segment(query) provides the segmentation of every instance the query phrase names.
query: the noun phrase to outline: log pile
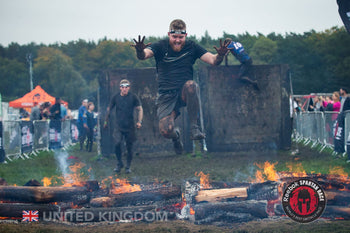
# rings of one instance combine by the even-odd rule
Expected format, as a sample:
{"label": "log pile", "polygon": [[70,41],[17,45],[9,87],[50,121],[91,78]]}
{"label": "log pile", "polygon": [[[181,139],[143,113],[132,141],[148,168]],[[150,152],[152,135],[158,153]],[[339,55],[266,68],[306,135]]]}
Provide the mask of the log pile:
{"label": "log pile", "polygon": [[[50,220],[56,220],[77,222],[92,221],[108,221],[114,217],[113,221],[138,218],[142,215],[142,219],[149,218],[154,213],[156,217],[164,218],[165,214],[158,210],[157,207],[170,203],[172,204],[180,202],[182,193],[181,186],[169,184],[155,185],[153,184],[144,188],[146,190],[116,194],[111,194],[109,188],[105,189],[100,189],[97,181],[89,181],[80,183],[79,186],[71,187],[65,187],[61,186],[53,187],[48,187],[38,186],[36,182],[32,180],[26,183],[26,186],[16,186],[0,185],[0,217],[11,219],[22,219],[22,210],[32,210],[39,211],[39,219]],[[174,218],[175,214],[166,212],[166,218]],[[149,216],[145,216],[146,212]],[[128,215],[123,214],[124,212]]]}
{"label": "log pile", "polygon": [[[211,184],[211,188],[203,189],[197,180],[193,181],[187,181],[183,187],[171,184],[164,185],[142,185],[142,191],[113,194],[107,189],[101,189],[96,181],[89,181],[82,184],[82,186],[68,187],[17,186],[0,185],[0,217],[16,218],[21,219],[23,210],[39,210],[39,219],[77,222],[120,221],[131,221],[177,219],[187,219],[199,224],[210,224],[243,222],[268,218],[272,216],[286,218],[280,201],[286,185],[302,177],[289,177],[285,173],[279,182],[271,181],[260,183],[230,183],[216,182]],[[349,188],[350,184],[339,177],[333,180],[321,175],[310,175],[311,179],[319,183],[326,193],[327,205],[322,217],[334,219],[350,219],[350,195]]]}

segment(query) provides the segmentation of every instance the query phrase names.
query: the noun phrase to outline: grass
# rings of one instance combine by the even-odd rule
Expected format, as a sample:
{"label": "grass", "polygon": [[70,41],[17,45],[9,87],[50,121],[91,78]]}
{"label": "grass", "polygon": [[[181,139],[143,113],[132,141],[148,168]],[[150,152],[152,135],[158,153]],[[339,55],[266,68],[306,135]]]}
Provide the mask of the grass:
{"label": "grass", "polygon": [[[255,172],[262,169],[258,168],[267,161],[275,166],[275,171],[287,171],[328,174],[335,171],[350,174],[350,165],[346,163],[346,158],[332,155],[330,151],[324,150],[321,152],[316,148],[311,148],[300,143],[298,144],[294,143],[292,151],[298,148],[299,152],[292,155],[290,151],[276,151],[211,153],[204,154],[197,151],[195,156],[191,154],[176,155],[171,151],[165,153],[135,154],[132,164],[132,174],[126,174],[123,172],[117,175],[118,178],[125,178],[131,181],[138,183],[160,181],[166,181],[181,184],[188,179],[196,178],[195,174],[201,172],[208,174],[211,181],[244,182],[248,182],[255,179]],[[84,179],[92,179],[100,181],[110,176],[116,176],[113,170],[116,165],[116,160],[115,155],[111,154],[109,158],[97,156],[95,149],[93,152],[79,151],[78,146],[73,146],[66,151],[57,152],[49,151],[40,152],[38,156],[32,155],[30,159],[23,160],[21,159],[15,160],[6,164],[0,164],[0,178],[4,178],[10,185],[16,184],[21,185],[25,184],[29,179],[34,179],[40,182],[45,177],[54,177],[61,176],[61,170],[58,162],[60,157],[64,156],[68,157],[66,166],[69,166],[79,162],[85,165],[80,172],[84,171]]]}

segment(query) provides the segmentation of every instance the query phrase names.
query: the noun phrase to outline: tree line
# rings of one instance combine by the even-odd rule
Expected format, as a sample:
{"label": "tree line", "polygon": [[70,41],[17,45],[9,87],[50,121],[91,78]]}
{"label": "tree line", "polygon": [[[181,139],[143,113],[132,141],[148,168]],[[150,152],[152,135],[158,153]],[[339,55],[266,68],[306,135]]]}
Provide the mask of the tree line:
{"label": "tree line", "polygon": [[[98,76],[101,71],[106,69],[152,67],[156,65],[154,59],[149,59],[145,61],[138,61],[134,49],[130,46],[134,42],[126,40],[112,40],[104,38],[97,42],[91,41],[79,40],[66,43],[57,43],[48,45],[31,43],[22,46],[14,42],[5,47],[0,44],[0,77],[1,81],[0,92],[4,101],[10,101],[20,97],[30,91],[29,64],[27,58],[29,53],[33,58],[33,86],[40,85],[49,93],[54,96],[58,96],[70,103],[70,108],[74,109],[79,107],[83,98],[96,99],[96,91],[98,87]],[[224,32],[222,38],[213,38],[206,32],[200,39],[190,35],[188,38],[198,43],[215,54],[214,45],[219,46],[219,40],[229,37],[243,45],[252,58],[255,65],[286,64],[290,65],[294,94],[306,94],[314,92],[327,93],[337,90],[341,87],[350,88],[350,36],[343,27],[334,27],[321,32],[311,31],[302,34],[288,33],[284,35],[273,33],[266,35],[259,33],[252,35],[248,33],[236,35]],[[228,65],[239,65],[238,61],[232,56],[228,56]],[[145,42],[154,42],[167,37],[148,37]]]}

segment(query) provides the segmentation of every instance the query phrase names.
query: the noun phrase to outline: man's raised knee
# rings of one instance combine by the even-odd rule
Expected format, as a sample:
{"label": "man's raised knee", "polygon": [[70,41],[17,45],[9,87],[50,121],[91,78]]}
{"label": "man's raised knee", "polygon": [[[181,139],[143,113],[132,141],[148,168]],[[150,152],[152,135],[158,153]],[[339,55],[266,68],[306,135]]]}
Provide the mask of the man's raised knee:
{"label": "man's raised knee", "polygon": [[196,82],[192,80],[189,80],[185,83],[184,88],[185,86],[185,91],[189,93],[196,93],[196,91],[198,87],[197,83]]}

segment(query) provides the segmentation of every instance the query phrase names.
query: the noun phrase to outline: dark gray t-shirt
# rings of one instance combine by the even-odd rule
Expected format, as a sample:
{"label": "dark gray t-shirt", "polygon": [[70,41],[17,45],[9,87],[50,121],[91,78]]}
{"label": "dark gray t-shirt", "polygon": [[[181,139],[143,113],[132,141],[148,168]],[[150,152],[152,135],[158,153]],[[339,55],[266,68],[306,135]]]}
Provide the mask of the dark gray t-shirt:
{"label": "dark gray t-shirt", "polygon": [[158,78],[159,91],[176,90],[181,89],[185,82],[193,79],[193,66],[194,62],[208,51],[202,47],[194,42],[190,40],[186,40],[184,46],[180,52],[176,52],[172,50],[168,39],[165,39],[152,44],[148,48],[153,51],[156,62]]}
{"label": "dark gray t-shirt", "polygon": [[124,131],[128,131],[134,129],[134,118],[133,114],[134,112],[134,108],[138,106],[141,106],[141,103],[138,97],[134,94],[130,92],[125,96],[121,96],[120,93],[116,94],[112,99],[110,103],[110,112],[115,106],[116,110],[116,123],[120,130]]}

